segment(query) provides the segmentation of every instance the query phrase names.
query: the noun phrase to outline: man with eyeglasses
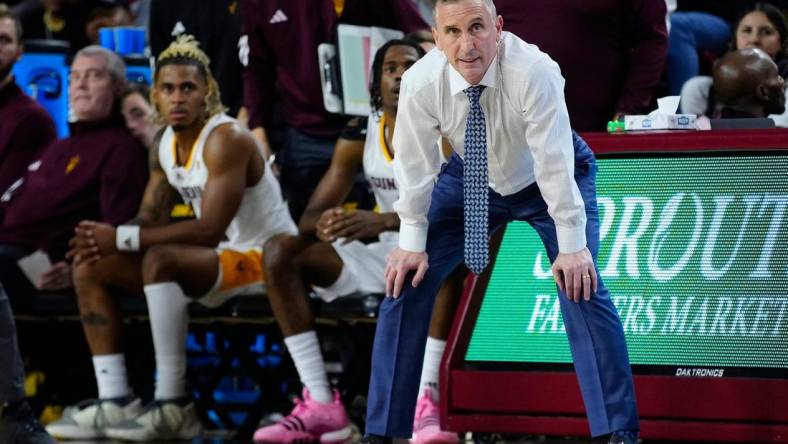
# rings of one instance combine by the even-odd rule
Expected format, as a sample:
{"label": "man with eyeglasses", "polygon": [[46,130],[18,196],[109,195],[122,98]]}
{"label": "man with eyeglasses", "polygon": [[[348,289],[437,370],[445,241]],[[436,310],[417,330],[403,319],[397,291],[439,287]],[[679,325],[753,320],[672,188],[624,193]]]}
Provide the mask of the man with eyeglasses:
{"label": "man with eyeglasses", "polygon": [[[118,105],[125,85],[125,64],[116,54],[97,46],[89,46],[78,52],[73,61],[69,81],[69,101],[75,120],[71,125],[71,137],[54,142],[30,163],[22,177],[0,194],[0,282],[8,294],[15,311],[24,311],[32,293],[43,287],[50,290],[72,287],[70,266],[65,260],[69,240],[78,222],[85,219],[100,220],[114,225],[130,219],[136,212],[147,181],[147,149],[126,127]],[[56,265],[37,282],[30,282],[20,269],[16,261],[40,250]],[[0,359],[0,380],[9,376],[13,370],[6,367],[7,361]]]}

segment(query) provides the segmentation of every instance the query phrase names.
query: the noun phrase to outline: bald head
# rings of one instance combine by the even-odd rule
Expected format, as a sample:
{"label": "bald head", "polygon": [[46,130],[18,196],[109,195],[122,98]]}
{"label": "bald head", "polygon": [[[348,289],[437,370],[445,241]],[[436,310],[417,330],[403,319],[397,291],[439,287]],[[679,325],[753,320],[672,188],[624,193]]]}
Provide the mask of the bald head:
{"label": "bald head", "polygon": [[782,114],[785,108],[784,81],[778,72],[778,68],[769,55],[757,48],[746,48],[728,53],[715,63],[713,75],[714,88],[719,104],[724,107],[748,113],[756,117],[765,117],[770,114]]}

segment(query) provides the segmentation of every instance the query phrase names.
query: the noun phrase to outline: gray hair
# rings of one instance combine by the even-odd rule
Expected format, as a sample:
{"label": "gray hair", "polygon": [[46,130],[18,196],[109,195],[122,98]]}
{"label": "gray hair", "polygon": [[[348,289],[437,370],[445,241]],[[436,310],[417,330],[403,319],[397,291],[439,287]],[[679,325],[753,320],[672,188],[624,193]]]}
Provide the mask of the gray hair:
{"label": "gray hair", "polygon": [[96,45],[90,45],[79,50],[75,55],[74,59],[80,56],[93,57],[103,57],[106,63],[106,68],[111,77],[116,85],[123,87],[126,85],[126,67],[125,63],[121,57],[115,53],[103,47]]}
{"label": "gray hair", "polygon": [[23,37],[23,31],[22,24],[18,16],[19,15],[14,14],[11,8],[10,8],[4,3],[0,3],[0,19],[9,19],[14,22],[15,26],[16,44],[21,45],[22,35]]}
{"label": "gray hair", "polygon": [[[482,1],[489,11],[491,15],[491,18],[495,21],[497,17],[497,10],[494,4],[493,0],[482,0]],[[433,19],[435,19],[437,6],[442,3],[459,3],[465,0],[433,0],[434,4],[433,11]]]}

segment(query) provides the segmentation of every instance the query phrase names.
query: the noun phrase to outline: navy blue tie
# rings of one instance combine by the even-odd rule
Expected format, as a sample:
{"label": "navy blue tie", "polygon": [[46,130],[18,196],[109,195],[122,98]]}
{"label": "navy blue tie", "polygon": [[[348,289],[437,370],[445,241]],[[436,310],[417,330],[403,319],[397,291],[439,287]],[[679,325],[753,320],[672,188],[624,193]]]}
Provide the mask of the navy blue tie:
{"label": "navy blue tie", "polygon": [[470,86],[464,91],[470,103],[469,112],[467,118],[464,145],[465,154],[464,159],[463,185],[464,197],[464,256],[466,265],[474,274],[479,275],[484,270],[488,263],[488,217],[489,213],[488,192],[488,173],[485,117],[479,102],[484,86]]}

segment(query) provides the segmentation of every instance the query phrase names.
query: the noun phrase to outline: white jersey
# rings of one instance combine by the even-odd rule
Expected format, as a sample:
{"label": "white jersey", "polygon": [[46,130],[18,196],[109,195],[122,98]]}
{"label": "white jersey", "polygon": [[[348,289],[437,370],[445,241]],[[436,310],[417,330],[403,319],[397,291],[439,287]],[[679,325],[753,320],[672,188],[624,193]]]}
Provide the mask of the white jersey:
{"label": "white jersey", "polygon": [[[267,164],[263,161],[264,169],[262,177],[256,184],[246,188],[239,208],[226,230],[226,240],[219,245],[223,247],[230,247],[238,249],[260,247],[272,236],[283,233],[296,234],[297,230],[282,199],[279,184]],[[216,126],[237,121],[224,114],[218,114],[209,119],[204,126],[195,142],[188,160],[185,165],[177,165],[175,134],[171,127],[167,127],[159,145],[159,162],[169,182],[179,193],[185,202],[191,205],[197,218],[201,218],[201,196],[208,178],[209,173],[205,165],[203,156],[205,143],[209,135]]]}
{"label": "white jersey", "polygon": [[[384,133],[384,117],[376,118],[369,116],[367,124],[367,130],[364,147],[363,160],[363,169],[367,180],[370,185],[375,197],[376,203],[380,213],[394,213],[393,203],[400,197],[394,176],[392,154],[387,145]],[[390,241],[397,242],[398,232],[394,231],[380,233],[380,240],[386,242]]]}

